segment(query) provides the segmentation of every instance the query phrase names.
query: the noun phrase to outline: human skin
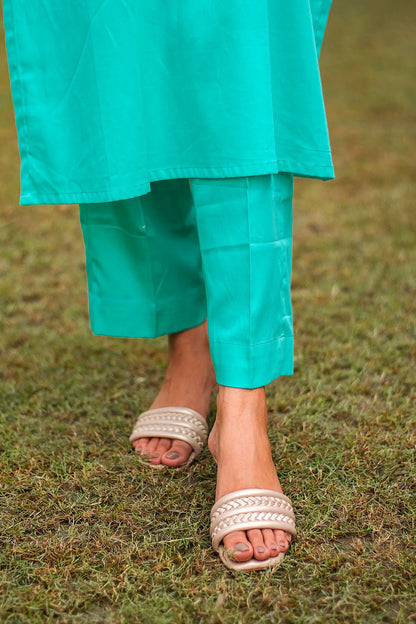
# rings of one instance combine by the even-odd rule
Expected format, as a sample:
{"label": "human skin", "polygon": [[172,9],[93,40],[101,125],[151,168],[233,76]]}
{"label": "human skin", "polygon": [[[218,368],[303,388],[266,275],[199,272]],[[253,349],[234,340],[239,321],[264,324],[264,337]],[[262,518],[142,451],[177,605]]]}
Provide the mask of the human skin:
{"label": "human skin", "polygon": [[[216,420],[208,438],[208,447],[217,464],[216,500],[226,494],[241,489],[255,487],[282,491],[272,456],[267,430],[267,406],[265,388],[243,389],[219,385]],[[169,363],[161,389],[150,408],[155,408],[178,405],[196,410],[206,418],[209,410],[211,394],[216,385],[215,374],[209,350],[207,326],[206,321],[202,325],[169,335]],[[230,532],[223,540],[224,546],[237,561],[246,561],[252,559],[264,560],[287,550],[291,537],[290,533],[281,530],[263,529]],[[173,468],[182,464],[189,458],[192,447],[184,441],[155,437],[136,440],[133,444],[134,450],[154,464],[162,463]]]}

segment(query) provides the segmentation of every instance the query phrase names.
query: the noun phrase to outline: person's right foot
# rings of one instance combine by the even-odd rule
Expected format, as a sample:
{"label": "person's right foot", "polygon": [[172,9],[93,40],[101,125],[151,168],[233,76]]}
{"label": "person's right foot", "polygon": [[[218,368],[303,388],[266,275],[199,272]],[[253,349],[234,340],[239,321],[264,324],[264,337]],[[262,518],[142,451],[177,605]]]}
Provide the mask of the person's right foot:
{"label": "person's right foot", "polygon": [[[190,408],[196,411],[206,418],[209,410],[211,394],[216,384],[215,374],[210,354],[206,322],[198,326],[169,336],[169,364],[161,390],[151,405],[149,409],[172,406],[178,406]],[[133,442],[133,448],[151,463],[156,464],[162,463],[170,467],[177,467],[186,462],[192,451],[192,447],[184,441],[165,438],[154,437],[150,438],[141,438]]]}
{"label": "person's right foot", "polygon": [[[216,501],[224,495],[241,489],[252,488],[264,488],[283,492],[272,460],[270,444],[267,432],[267,408],[264,387],[251,390],[220,386],[217,401],[217,418],[208,440],[208,446],[218,465],[217,476]],[[231,532],[223,538],[224,547],[235,560],[241,562],[252,559],[263,560],[286,551],[292,538],[291,534],[285,531],[265,528]]]}

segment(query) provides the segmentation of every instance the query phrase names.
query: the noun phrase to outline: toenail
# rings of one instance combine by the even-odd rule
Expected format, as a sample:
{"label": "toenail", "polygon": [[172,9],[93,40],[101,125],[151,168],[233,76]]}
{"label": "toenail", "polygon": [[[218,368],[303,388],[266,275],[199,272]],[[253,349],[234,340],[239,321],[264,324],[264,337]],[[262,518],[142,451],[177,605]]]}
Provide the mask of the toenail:
{"label": "toenail", "polygon": [[277,548],[278,547],[274,544],[271,544],[270,547],[271,550],[276,550]]}
{"label": "toenail", "polygon": [[246,544],[242,543],[238,543],[234,546],[234,550],[240,552],[249,550],[249,548]]}
{"label": "toenail", "polygon": [[279,544],[281,547],[285,547],[286,545],[286,543],[282,541],[280,541]]}
{"label": "toenail", "polygon": [[170,459],[177,459],[179,457],[179,453],[175,452],[172,452],[166,455],[166,457]]}
{"label": "toenail", "polygon": [[257,549],[257,553],[258,552],[262,553],[265,552],[265,548],[261,547],[258,547]]}

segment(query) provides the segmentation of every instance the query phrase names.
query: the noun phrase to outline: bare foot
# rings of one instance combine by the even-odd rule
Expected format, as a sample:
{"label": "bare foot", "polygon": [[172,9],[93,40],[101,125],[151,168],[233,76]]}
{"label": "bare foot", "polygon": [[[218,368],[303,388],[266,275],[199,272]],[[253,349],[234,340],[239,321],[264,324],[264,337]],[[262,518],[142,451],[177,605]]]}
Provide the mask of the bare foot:
{"label": "bare foot", "polygon": [[[265,488],[283,492],[280,484],[272,458],[270,444],[267,432],[267,406],[264,388],[244,389],[220,386],[217,401],[217,418],[208,440],[208,446],[218,465],[217,476],[216,499],[234,491],[247,488]],[[254,529],[245,531],[233,531],[223,538],[224,548],[238,561],[242,562],[252,559],[264,560],[287,550],[292,536],[287,531],[268,529]]]}
{"label": "bare foot", "polygon": [[[149,408],[155,408],[171,406],[181,406],[193,409],[206,418],[209,410],[211,394],[216,384],[215,374],[210,354],[206,321],[199,326],[169,335],[169,363],[161,390]],[[133,448],[151,463],[156,464],[162,463],[171,467],[179,466],[186,462],[192,450],[191,446],[184,441],[153,437],[151,438],[141,438],[133,442]]]}

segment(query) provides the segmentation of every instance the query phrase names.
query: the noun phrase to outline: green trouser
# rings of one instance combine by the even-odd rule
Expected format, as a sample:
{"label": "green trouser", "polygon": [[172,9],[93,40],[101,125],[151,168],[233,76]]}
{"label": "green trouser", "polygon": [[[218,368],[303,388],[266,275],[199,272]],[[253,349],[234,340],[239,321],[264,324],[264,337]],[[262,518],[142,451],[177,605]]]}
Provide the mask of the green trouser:
{"label": "green trouser", "polygon": [[293,374],[293,325],[290,293],[292,250],[292,212],[293,174],[283,172],[255,176],[220,178],[182,178],[151,182],[151,192],[134,198],[103,203],[79,204],[85,246],[91,328],[94,334],[136,338],[151,338],[176,332],[199,325],[207,318],[210,351],[218,383],[225,386],[251,388],[263,386],[279,376]]}

